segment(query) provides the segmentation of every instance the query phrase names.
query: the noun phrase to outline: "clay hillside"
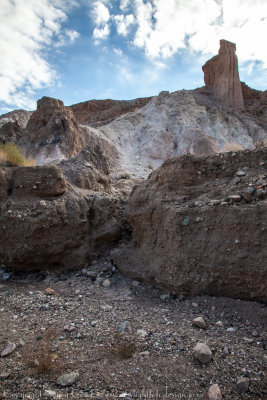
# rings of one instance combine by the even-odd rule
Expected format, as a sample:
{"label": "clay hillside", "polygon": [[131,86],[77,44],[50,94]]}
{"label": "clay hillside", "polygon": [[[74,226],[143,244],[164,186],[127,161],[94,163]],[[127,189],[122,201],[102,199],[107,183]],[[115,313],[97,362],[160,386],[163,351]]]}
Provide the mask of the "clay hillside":
{"label": "clay hillside", "polygon": [[[267,295],[267,137],[267,92],[255,90],[240,82],[235,44],[221,39],[219,53],[203,66],[205,86],[192,90],[183,90],[170,93],[163,91],[157,96],[126,101],[92,100],[66,107],[61,100],[45,97],[39,100],[35,111],[16,110],[0,116],[0,294],[2,326],[0,334],[1,353],[0,362],[0,399],[23,398],[94,399],[141,398],[143,392],[149,398],[206,398],[211,400],[230,399],[262,399],[267,395],[265,362],[267,333],[265,324]],[[24,397],[14,397],[20,390]]]}

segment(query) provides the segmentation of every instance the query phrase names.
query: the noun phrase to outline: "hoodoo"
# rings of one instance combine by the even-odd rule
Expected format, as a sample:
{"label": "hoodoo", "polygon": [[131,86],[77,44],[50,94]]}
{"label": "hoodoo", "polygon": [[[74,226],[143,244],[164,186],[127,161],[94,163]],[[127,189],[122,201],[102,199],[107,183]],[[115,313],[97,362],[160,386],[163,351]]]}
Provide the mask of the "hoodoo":
{"label": "hoodoo", "polygon": [[244,104],[238,68],[238,60],[236,54],[236,44],[225,40],[220,40],[220,47],[218,55],[208,60],[202,68],[204,75],[204,81],[207,88],[212,90],[215,100],[219,101],[222,105],[236,109],[244,109]]}

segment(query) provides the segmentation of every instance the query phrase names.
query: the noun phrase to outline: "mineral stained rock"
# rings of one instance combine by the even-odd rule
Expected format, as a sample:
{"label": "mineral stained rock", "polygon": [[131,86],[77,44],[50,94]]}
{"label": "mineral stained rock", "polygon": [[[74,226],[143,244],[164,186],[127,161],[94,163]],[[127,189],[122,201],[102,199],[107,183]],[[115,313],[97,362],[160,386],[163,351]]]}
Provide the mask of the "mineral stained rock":
{"label": "mineral stained rock", "polygon": [[[133,239],[127,244],[112,251],[113,261],[120,271],[134,279],[143,280],[167,289],[176,295],[199,295],[206,294],[267,301],[267,266],[265,262],[266,256],[266,226],[267,222],[266,179],[266,161],[267,148],[256,151],[244,151],[236,153],[218,154],[206,157],[186,155],[170,159],[150,175],[148,179],[134,188],[130,196],[126,214],[133,230]],[[260,185],[264,187],[265,199],[259,200],[256,192],[253,196],[253,201],[249,203],[244,199],[237,203],[231,200],[231,195],[244,192],[248,186],[252,188]],[[236,173],[242,166],[247,173],[236,182]]]}
{"label": "mineral stained rock", "polygon": [[237,57],[235,53],[236,49],[236,45],[235,44],[225,40],[220,40],[220,47],[218,55],[207,61],[203,67],[204,77],[205,84],[207,88],[212,90],[216,99],[220,101],[224,105],[236,109],[244,110],[244,104],[240,80],[239,78],[238,63]]}

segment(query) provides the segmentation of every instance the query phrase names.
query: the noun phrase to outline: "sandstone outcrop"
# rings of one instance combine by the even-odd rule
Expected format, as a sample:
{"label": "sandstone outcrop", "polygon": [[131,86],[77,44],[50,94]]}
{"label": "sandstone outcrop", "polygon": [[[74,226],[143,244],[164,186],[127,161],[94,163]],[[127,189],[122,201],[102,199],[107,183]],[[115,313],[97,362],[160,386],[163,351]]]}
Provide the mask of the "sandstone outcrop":
{"label": "sandstone outcrop", "polygon": [[210,89],[213,93],[214,99],[220,102],[225,106],[235,109],[244,110],[244,104],[240,80],[239,81],[238,61],[235,53],[236,49],[236,45],[235,44],[225,40],[220,40],[220,47],[218,55],[207,61],[202,68],[204,73],[204,81],[207,89]]}
{"label": "sandstone outcrop", "polygon": [[[204,294],[234,297],[267,301],[267,267],[265,262],[266,256],[267,205],[266,198],[266,162],[267,148],[256,151],[246,151],[220,154],[204,157],[186,155],[168,160],[158,169],[151,174],[148,180],[134,188],[129,199],[126,215],[133,229],[133,238],[131,242],[112,252],[113,261],[120,271],[134,279],[140,279],[165,288],[178,295],[189,295]],[[250,197],[245,194],[250,192]]]}

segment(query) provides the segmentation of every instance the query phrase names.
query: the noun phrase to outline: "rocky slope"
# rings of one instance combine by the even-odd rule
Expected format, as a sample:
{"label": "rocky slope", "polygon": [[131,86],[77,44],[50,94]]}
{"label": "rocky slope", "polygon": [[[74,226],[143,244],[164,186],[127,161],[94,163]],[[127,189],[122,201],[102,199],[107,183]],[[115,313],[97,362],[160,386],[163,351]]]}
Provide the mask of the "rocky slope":
{"label": "rocky slope", "polygon": [[113,263],[124,273],[135,279],[141,279],[166,288],[179,295],[210,294],[267,301],[267,277],[266,252],[267,210],[266,193],[267,185],[266,164],[267,148],[252,152],[247,151],[217,155],[207,157],[185,156],[168,160],[143,183],[135,187],[130,196],[126,214],[133,230],[133,238],[131,242],[112,252]]}

